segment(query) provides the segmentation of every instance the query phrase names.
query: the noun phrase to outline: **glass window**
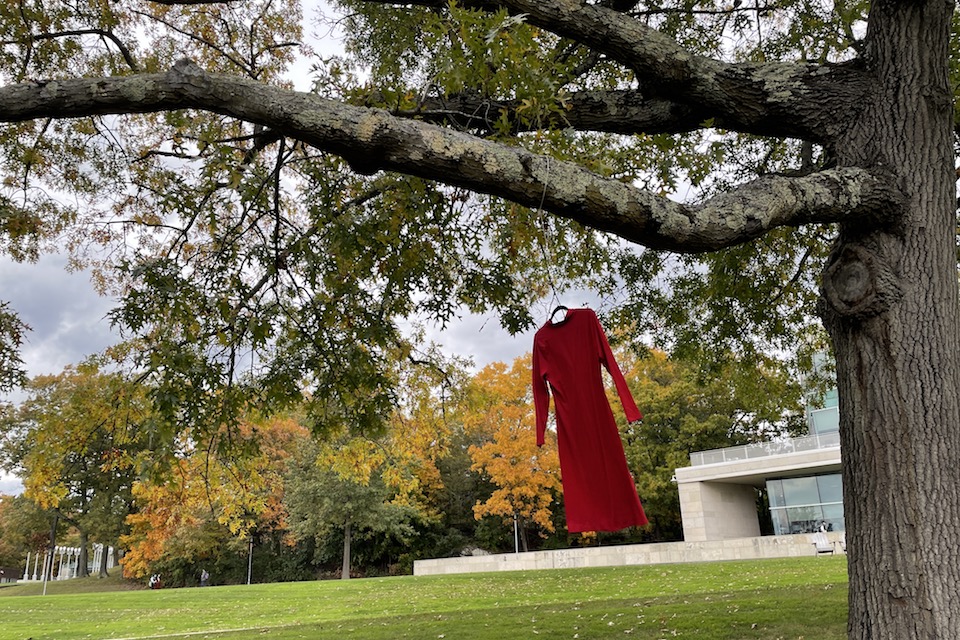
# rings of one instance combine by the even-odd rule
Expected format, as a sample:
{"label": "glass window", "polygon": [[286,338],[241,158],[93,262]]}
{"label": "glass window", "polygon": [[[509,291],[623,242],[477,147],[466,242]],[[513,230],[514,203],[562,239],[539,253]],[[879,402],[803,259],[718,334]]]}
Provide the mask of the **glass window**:
{"label": "glass window", "polygon": [[770,505],[772,507],[781,507],[786,506],[783,490],[782,481],[780,480],[769,480],[767,483],[767,489]]}
{"label": "glass window", "polygon": [[785,535],[790,533],[789,521],[787,517],[786,509],[771,509],[771,518],[773,523],[774,535]]}
{"label": "glass window", "polygon": [[845,525],[842,498],[842,477],[839,473],[797,478],[786,478],[767,481],[767,494],[769,499],[771,517],[776,535],[810,533],[817,531],[824,525],[829,531],[844,531]]}
{"label": "glass window", "polygon": [[813,505],[821,503],[816,477],[808,477],[804,478],[791,478],[782,480],[785,500],[785,505]]}
{"label": "glass window", "polygon": [[824,409],[812,411],[810,415],[812,427],[814,433],[820,433],[837,432],[839,429],[839,410],[835,407]]}
{"label": "glass window", "polygon": [[833,531],[845,531],[845,523],[843,509],[842,505],[824,505],[822,508],[823,516],[828,530]]}
{"label": "glass window", "polygon": [[818,506],[809,506],[811,507],[789,508],[786,510],[789,521],[790,533],[794,534],[799,533],[811,533],[817,531],[823,519],[822,509]]}
{"label": "glass window", "polygon": [[820,502],[824,503],[837,502],[842,502],[843,498],[842,481],[842,477],[839,473],[830,475],[818,476],[817,479],[820,497]]}

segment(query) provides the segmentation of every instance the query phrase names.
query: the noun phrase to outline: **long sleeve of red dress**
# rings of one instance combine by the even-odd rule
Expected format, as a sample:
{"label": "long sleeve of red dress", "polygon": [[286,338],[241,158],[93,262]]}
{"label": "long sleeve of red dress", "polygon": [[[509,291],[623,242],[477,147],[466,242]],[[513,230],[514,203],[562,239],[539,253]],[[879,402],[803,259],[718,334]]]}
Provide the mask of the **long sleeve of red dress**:
{"label": "long sleeve of red dress", "polygon": [[628,420],[635,421],[642,417],[632,397],[595,313],[589,309],[572,309],[561,322],[544,324],[535,335],[532,368],[538,446],[543,444],[548,416],[550,394],[554,400],[562,481],[568,532],[613,531],[648,523],[628,469],[619,432],[604,390],[601,366],[610,372]]}

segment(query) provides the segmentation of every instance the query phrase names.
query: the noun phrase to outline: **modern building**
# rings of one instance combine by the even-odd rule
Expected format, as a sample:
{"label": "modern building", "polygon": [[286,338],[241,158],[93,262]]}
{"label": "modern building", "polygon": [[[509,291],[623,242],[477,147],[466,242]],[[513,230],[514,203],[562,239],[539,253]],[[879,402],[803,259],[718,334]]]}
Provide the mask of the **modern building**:
{"label": "modern building", "polygon": [[[810,534],[823,527],[830,531],[826,535],[831,550],[845,550],[838,410],[836,393],[827,396],[822,409],[808,411],[808,436],[690,454],[691,466],[676,470],[684,533],[684,542],[611,545],[421,560],[414,561],[414,575],[422,575],[651,564],[798,557],[820,553]],[[774,535],[761,536],[759,503],[765,505],[762,518],[771,520]]]}
{"label": "modern building", "polygon": [[827,395],[823,408],[808,411],[809,436],[799,437],[690,454],[691,466],[676,470],[685,542],[713,541],[761,536],[758,497],[765,491],[774,535],[810,533],[823,528],[829,531],[843,531],[845,527],[842,497],[841,460],[837,398],[835,391]]}

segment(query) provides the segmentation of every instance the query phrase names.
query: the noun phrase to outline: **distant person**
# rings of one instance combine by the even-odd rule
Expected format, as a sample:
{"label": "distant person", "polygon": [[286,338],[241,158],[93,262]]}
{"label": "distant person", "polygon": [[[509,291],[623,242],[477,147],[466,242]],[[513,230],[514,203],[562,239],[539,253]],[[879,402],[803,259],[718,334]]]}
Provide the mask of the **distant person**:
{"label": "distant person", "polygon": [[204,587],[208,586],[209,577],[209,573],[204,568],[201,573],[200,580],[200,587]]}

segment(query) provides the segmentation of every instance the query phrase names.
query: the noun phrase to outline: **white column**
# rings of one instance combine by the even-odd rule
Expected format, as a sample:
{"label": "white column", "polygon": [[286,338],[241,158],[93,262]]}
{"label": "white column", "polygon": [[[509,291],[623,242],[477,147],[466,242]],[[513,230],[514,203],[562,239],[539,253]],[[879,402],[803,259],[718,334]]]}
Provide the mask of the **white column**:
{"label": "white column", "polygon": [[29,566],[31,553],[28,551],[25,568],[24,574],[22,579],[26,582],[29,578]]}
{"label": "white column", "polygon": [[57,550],[60,555],[60,559],[58,567],[57,576],[57,580],[61,580],[63,577],[63,570],[65,555],[66,547],[58,547]]}
{"label": "white column", "polygon": [[[39,560],[39,552],[35,557],[34,565],[33,578],[34,581],[38,580],[37,563],[38,558]],[[44,553],[43,566],[44,570],[46,567],[46,551]]]}
{"label": "white column", "polygon": [[106,551],[108,554],[107,568],[109,569],[115,567],[115,551],[113,547],[108,547]]}

